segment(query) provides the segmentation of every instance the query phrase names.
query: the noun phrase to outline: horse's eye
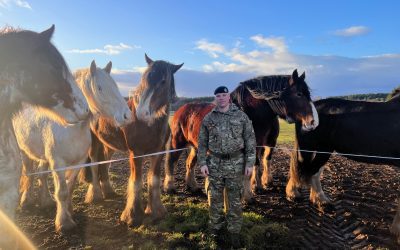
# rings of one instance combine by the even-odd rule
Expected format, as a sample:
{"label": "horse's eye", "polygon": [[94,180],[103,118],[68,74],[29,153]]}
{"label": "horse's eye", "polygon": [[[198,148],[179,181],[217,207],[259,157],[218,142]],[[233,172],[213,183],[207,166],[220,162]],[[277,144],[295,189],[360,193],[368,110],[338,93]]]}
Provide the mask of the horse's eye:
{"label": "horse's eye", "polygon": [[98,86],[98,90],[101,91],[102,91],[102,90],[101,86]]}
{"label": "horse's eye", "polygon": [[297,96],[300,97],[304,96],[303,95],[301,92],[297,92]]}

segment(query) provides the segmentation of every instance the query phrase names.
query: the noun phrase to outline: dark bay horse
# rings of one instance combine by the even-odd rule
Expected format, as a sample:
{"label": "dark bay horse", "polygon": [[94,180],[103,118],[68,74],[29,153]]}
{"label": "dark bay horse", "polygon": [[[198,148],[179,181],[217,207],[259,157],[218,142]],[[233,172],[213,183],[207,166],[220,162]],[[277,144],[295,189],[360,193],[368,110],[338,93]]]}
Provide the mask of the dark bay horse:
{"label": "dark bay horse", "polygon": [[[308,131],[314,129],[318,124],[318,116],[311,100],[309,89],[305,81],[305,73],[299,76],[296,69],[291,75],[282,75],[264,76],[248,80],[241,83],[231,94],[232,103],[233,102],[248,115],[253,124],[256,137],[257,145],[263,145],[267,147],[257,148],[257,158],[256,165],[262,164],[263,172],[261,180],[256,166],[252,175],[251,185],[253,190],[262,185],[265,187],[272,181],[272,177],[270,173],[270,161],[273,150],[271,147],[275,147],[279,131],[278,117],[285,119],[289,122],[298,121],[302,126],[302,130]],[[189,189],[196,192],[198,188],[194,175],[194,167],[196,160],[196,154],[198,135],[202,119],[214,106],[213,104],[199,103],[192,103],[183,106],[177,110],[171,123],[171,137],[169,149],[176,149],[191,146],[192,148],[186,163],[186,183]],[[181,152],[174,152],[167,155],[165,163],[166,175],[164,186],[165,191],[172,192],[175,190],[173,175],[174,166]],[[248,201],[252,196],[248,182],[245,186],[244,199]]]}
{"label": "dark bay horse", "polygon": [[[144,213],[149,214],[155,220],[162,218],[166,214],[166,210],[161,201],[160,192],[160,176],[162,155],[155,156],[151,157],[151,163],[147,177],[148,181],[148,203],[144,212],[142,205],[142,158],[133,158],[133,157],[165,150],[166,141],[169,137],[170,131],[168,123],[170,104],[176,97],[174,78],[174,74],[180,69],[183,64],[179,65],[175,65],[164,61],[153,61],[147,55],[145,56],[148,66],[143,74],[139,85],[136,90],[134,97],[127,102],[132,111],[133,121],[121,129],[116,127],[106,119],[100,119],[91,129],[98,139],[93,141],[91,152],[90,154],[92,161],[96,161],[109,159],[114,151],[129,151],[131,172],[127,190],[127,201],[126,206],[120,218],[121,220],[129,225],[136,226],[140,225],[143,219]],[[107,168],[99,168],[101,189],[105,198],[113,193],[108,180]]]}
{"label": "dark bay horse", "polygon": [[[18,201],[19,180],[21,173],[21,158],[12,125],[12,116],[20,110],[23,102],[36,106],[61,122],[65,123],[76,123],[86,118],[89,113],[88,105],[82,93],[77,86],[71,73],[62,56],[50,40],[55,30],[54,26],[40,33],[23,30],[17,30],[9,27],[0,31],[0,173],[0,209],[13,220]],[[13,248],[6,244],[8,240],[7,233],[3,232],[4,228],[0,225],[1,233],[0,247]]]}
{"label": "dark bay horse", "polygon": [[[376,164],[387,164],[400,167],[400,160],[394,159],[390,159],[390,157],[400,157],[400,140],[398,136],[400,133],[400,95],[396,94],[393,98],[386,102],[351,101],[339,99],[330,99],[320,100],[315,103],[320,119],[320,124],[315,130],[305,133],[300,130],[300,124],[296,124],[296,134],[295,149],[302,150],[307,150],[312,152],[294,151],[292,154],[290,166],[290,178],[286,190],[287,198],[292,199],[301,195],[297,189],[303,186],[310,186],[310,201],[317,204],[328,203],[329,199],[325,195],[321,187],[320,176],[324,165],[330,157],[330,154],[325,154],[317,153],[314,151],[335,152],[358,155],[365,155],[389,157],[389,159],[381,158],[353,156],[344,156],[360,162]],[[400,205],[391,228],[391,232],[397,235],[400,235]]]}

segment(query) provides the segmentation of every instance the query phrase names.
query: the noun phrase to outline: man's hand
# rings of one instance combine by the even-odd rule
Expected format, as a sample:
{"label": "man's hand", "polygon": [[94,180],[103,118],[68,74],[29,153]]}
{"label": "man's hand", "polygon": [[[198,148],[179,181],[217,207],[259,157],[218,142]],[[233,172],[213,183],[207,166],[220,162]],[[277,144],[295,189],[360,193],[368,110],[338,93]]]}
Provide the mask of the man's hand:
{"label": "man's hand", "polygon": [[204,174],[202,175],[206,177],[210,174],[209,173],[207,165],[203,165],[202,167],[201,165],[201,173]]}
{"label": "man's hand", "polygon": [[253,167],[246,167],[245,170],[245,176],[251,176],[251,175],[253,171]]}

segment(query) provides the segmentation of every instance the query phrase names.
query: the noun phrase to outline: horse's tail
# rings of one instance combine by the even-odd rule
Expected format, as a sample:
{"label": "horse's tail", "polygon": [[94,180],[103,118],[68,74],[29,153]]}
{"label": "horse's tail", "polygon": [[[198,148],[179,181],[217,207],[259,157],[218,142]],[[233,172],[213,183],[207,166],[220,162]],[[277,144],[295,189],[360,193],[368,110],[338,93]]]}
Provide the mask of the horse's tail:
{"label": "horse's tail", "polygon": [[[85,167],[80,170],[79,177],[79,181],[85,183],[91,183],[92,181],[92,172],[90,168],[91,167]],[[90,157],[87,157],[86,163],[90,163],[91,161]]]}

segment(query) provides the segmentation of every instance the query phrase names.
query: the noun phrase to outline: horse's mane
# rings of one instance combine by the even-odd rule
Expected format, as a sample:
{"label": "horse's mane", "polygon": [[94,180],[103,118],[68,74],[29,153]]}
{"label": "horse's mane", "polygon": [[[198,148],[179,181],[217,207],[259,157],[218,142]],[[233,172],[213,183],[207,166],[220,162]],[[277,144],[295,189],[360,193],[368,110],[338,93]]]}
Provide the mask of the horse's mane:
{"label": "horse's mane", "polygon": [[236,100],[239,106],[243,106],[244,99],[244,95],[249,94],[246,88],[252,89],[267,95],[273,96],[287,88],[289,84],[290,75],[272,75],[268,76],[261,76],[244,81],[239,83],[239,86],[231,93],[232,99]]}
{"label": "horse's mane", "polygon": [[398,87],[394,89],[387,97],[387,101],[391,101],[400,100],[400,87]]}
{"label": "horse's mane", "polygon": [[23,32],[30,32],[21,28],[16,28],[9,25],[7,25],[1,28],[0,29],[0,35],[16,33]]}
{"label": "horse's mane", "polygon": [[79,69],[75,71],[73,75],[80,88],[82,89],[82,86],[80,86],[84,83],[84,79],[86,79],[90,74],[90,70],[89,68],[85,68],[83,69]]}

